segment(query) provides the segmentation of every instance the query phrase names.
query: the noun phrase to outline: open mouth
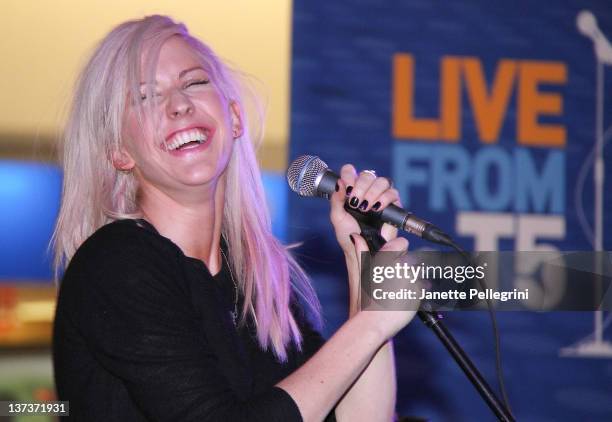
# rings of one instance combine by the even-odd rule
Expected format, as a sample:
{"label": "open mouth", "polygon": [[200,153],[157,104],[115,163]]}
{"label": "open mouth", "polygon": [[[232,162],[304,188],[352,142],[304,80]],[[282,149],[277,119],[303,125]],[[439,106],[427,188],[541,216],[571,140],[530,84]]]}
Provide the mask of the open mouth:
{"label": "open mouth", "polygon": [[210,130],[206,128],[194,128],[178,132],[173,135],[167,140],[165,144],[168,151],[174,151],[192,148],[205,143],[209,140]]}

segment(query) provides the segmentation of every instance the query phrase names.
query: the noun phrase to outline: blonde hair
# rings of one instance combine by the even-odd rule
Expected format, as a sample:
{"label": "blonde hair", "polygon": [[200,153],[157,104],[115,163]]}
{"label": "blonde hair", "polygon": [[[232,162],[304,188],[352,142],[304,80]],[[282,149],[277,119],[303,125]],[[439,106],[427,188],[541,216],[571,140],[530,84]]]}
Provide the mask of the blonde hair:
{"label": "blonde hair", "polygon": [[[139,96],[140,64],[143,51],[147,53],[144,65],[152,81],[161,45],[172,36],[180,36],[190,45],[209,73],[210,78],[225,98],[237,102],[244,110],[245,95],[252,93],[239,84],[239,74],[223,63],[210,48],[189,34],[185,26],[174,22],[168,17],[155,15],[123,23],[115,28],[100,43],[78,78],[71,110],[63,137],[63,160],[64,176],[62,202],[52,242],[55,252],[56,279],[83,242],[100,227],[117,219],[142,217],[137,202],[138,185],[133,174],[115,170],[110,157],[122,144],[122,125],[127,101],[126,88],[134,99]],[[292,344],[301,349],[301,333],[290,306],[293,294],[306,308],[317,328],[321,325],[320,304],[306,275],[288,251],[273,235],[253,142],[260,143],[262,134],[263,116],[250,116],[258,130],[252,131],[247,119],[243,119],[243,135],[234,144],[226,173],[226,188],[222,227],[222,234],[227,241],[232,271],[245,298],[241,316],[241,324],[249,314],[256,325],[259,345],[266,350],[270,348],[281,362],[287,360],[287,347]]]}

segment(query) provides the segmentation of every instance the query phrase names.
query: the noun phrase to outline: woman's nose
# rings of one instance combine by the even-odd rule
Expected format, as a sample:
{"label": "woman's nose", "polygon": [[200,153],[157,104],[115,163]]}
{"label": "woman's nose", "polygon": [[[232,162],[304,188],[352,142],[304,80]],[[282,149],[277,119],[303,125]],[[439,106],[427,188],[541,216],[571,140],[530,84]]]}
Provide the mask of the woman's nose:
{"label": "woman's nose", "polygon": [[167,104],[167,110],[169,117],[174,118],[180,117],[185,115],[192,114],[194,110],[193,104],[187,95],[175,89],[170,95],[169,100]]}

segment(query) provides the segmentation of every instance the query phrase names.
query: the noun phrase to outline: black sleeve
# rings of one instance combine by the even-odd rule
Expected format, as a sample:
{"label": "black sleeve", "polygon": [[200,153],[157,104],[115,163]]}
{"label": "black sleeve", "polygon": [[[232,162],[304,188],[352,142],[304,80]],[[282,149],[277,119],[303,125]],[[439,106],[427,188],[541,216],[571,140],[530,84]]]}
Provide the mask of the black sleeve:
{"label": "black sleeve", "polygon": [[198,331],[196,318],[185,286],[175,282],[172,272],[177,270],[177,266],[168,264],[168,256],[157,253],[135,228],[134,233],[120,242],[105,242],[92,253],[86,253],[78,258],[78,262],[67,271],[64,282],[78,284],[75,305],[77,315],[73,319],[79,322],[79,326],[96,358],[113,375],[122,380],[130,396],[145,415],[153,421],[302,421],[299,410],[290,395],[278,387],[273,387],[262,394],[245,401],[238,398],[223,380],[214,356],[207,347],[206,340]]}

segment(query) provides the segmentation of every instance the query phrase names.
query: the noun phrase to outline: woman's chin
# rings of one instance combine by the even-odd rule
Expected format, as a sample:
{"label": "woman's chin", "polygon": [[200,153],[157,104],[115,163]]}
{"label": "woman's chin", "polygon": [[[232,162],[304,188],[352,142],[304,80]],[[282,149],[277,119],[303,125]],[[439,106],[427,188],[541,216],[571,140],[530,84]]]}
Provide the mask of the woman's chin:
{"label": "woman's chin", "polygon": [[200,172],[195,174],[191,174],[178,178],[179,184],[187,189],[202,187],[209,187],[217,182],[219,178],[219,174],[212,172]]}

